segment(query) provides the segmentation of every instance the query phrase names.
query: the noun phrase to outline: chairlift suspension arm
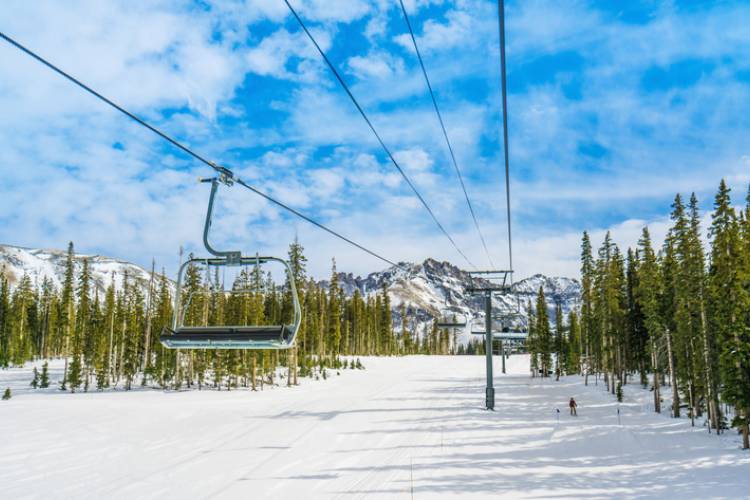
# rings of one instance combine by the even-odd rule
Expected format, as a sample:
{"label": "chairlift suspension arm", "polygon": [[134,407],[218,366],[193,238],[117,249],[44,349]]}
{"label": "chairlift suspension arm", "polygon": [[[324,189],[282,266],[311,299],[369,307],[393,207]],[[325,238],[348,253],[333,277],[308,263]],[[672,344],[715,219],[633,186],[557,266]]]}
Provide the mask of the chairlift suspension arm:
{"label": "chairlift suspension arm", "polygon": [[201,182],[211,182],[211,188],[206,216],[205,221],[203,235],[203,242],[206,249],[209,253],[218,257],[226,258],[230,264],[238,264],[241,257],[241,251],[219,251],[212,247],[208,238],[210,228],[212,223],[212,219],[215,197],[218,189],[219,179],[217,178],[212,178],[210,179],[201,179]]}

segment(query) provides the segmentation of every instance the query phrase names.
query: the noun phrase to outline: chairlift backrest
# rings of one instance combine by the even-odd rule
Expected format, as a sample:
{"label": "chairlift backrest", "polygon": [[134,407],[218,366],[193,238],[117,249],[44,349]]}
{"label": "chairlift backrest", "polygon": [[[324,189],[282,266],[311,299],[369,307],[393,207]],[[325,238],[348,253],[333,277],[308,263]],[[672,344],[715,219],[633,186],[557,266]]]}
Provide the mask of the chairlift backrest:
{"label": "chairlift backrest", "polygon": [[467,322],[465,315],[454,313],[450,315],[437,318],[437,322],[436,326],[439,328],[466,328]]}

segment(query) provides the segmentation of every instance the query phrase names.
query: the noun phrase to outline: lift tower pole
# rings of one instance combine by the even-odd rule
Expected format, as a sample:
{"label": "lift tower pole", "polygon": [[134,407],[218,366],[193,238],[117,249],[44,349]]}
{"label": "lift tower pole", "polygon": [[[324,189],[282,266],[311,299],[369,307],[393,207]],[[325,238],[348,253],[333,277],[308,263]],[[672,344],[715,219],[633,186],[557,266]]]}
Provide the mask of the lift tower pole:
{"label": "lift tower pole", "polygon": [[[506,293],[509,291],[512,271],[508,270],[493,270],[491,271],[477,271],[469,272],[471,279],[471,286],[466,290],[470,293],[484,297],[485,303],[485,333],[486,369],[486,398],[485,405],[487,410],[494,410],[494,404],[493,363],[493,345],[494,335],[493,326],[492,299],[494,294],[498,292]],[[504,353],[501,346],[501,355],[504,359]]]}
{"label": "lift tower pole", "polygon": [[485,405],[487,410],[494,410],[495,393],[493,383],[493,342],[492,319],[492,290],[484,290],[485,306],[485,333],[486,369],[486,401]]}

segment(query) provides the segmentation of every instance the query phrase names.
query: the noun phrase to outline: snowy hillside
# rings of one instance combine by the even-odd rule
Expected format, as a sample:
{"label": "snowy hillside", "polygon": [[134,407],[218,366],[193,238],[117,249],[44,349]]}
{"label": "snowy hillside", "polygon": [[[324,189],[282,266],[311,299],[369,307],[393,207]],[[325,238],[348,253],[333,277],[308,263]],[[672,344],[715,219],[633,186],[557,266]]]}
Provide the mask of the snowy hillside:
{"label": "snowy hillside", "polygon": [[[0,271],[5,273],[12,286],[22,279],[23,275],[27,274],[36,286],[40,286],[45,277],[51,280],[55,287],[60,288],[64,279],[67,251],[52,249],[33,249],[7,245],[0,245]],[[116,288],[121,288],[125,273],[146,289],[149,279],[149,272],[134,264],[125,261],[103,256],[93,255],[76,254],[74,258],[76,273],[80,272],[84,259],[88,258],[93,281],[97,291],[102,295],[114,278]]]}

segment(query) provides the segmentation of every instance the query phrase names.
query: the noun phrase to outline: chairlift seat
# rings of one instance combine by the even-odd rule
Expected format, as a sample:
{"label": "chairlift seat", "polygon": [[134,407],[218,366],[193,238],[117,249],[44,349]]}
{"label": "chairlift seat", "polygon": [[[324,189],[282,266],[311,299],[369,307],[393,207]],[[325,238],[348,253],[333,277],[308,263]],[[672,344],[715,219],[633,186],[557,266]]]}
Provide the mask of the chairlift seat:
{"label": "chairlift seat", "polygon": [[[202,182],[211,182],[211,189],[203,234],[204,247],[215,257],[205,258],[196,258],[192,257],[182,264],[178,270],[174,302],[174,309],[171,328],[165,327],[160,336],[160,341],[165,347],[175,349],[288,349],[294,347],[294,342],[302,321],[301,307],[292,270],[288,262],[277,257],[243,256],[240,251],[218,251],[210,245],[208,238],[216,192],[220,182],[231,185],[225,178],[202,179]],[[253,266],[258,266],[270,262],[278,262],[285,268],[293,307],[292,324],[272,325],[185,326],[185,314],[195,292],[190,293],[187,298],[187,303],[183,304],[182,283],[188,266],[199,263],[207,268]],[[240,289],[229,292],[236,294],[256,291]],[[210,293],[217,293],[211,288]]]}
{"label": "chairlift seat", "polygon": [[276,349],[289,347],[294,337],[294,328],[287,325],[265,325],[261,326],[197,326],[181,327],[174,329],[164,328],[159,340],[166,346],[172,348],[212,349]]}
{"label": "chairlift seat", "polygon": [[438,328],[463,328],[465,327],[467,323],[463,322],[438,322],[437,325]]}

